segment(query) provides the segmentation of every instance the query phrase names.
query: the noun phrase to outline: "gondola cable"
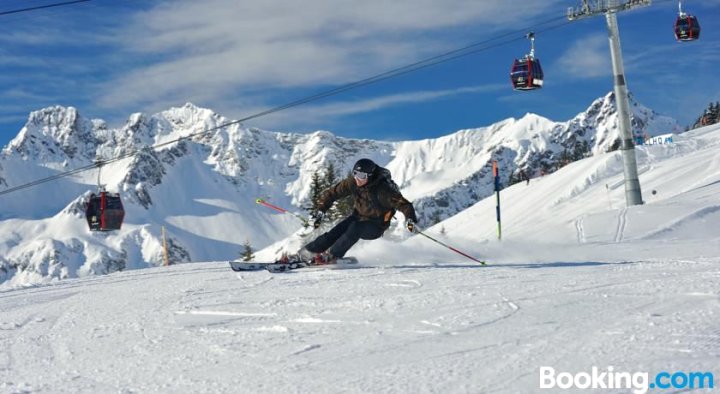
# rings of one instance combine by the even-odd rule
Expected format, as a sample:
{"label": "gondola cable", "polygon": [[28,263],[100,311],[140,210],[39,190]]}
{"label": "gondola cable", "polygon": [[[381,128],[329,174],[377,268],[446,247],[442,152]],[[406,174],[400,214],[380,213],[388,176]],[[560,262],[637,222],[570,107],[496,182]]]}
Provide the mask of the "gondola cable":
{"label": "gondola cable", "polygon": [[[547,31],[568,25],[570,22],[566,22],[542,29],[535,29],[531,27],[503,34],[498,37],[479,42],[407,65],[326,91],[257,113],[241,119],[229,122],[173,140],[143,148],[103,161],[102,164],[95,163],[81,167],[0,191],[0,196],[59,179],[93,169],[100,165],[110,164],[139,154],[144,149],[156,149],[196,137],[210,132],[291,108],[353,89],[399,76],[459,58],[480,52],[526,38],[526,32],[533,30],[540,32]],[[565,20],[565,16],[552,18],[539,23],[535,27],[549,24],[561,20]],[[498,41],[502,38],[517,34],[523,31],[523,36],[490,45],[493,41]],[[659,0],[655,3],[667,3],[675,0]],[[489,45],[482,47],[483,44]]]}
{"label": "gondola cable", "polygon": [[0,16],[26,12],[58,7],[76,4],[81,3],[85,3],[93,0],[75,0],[73,1],[69,1],[58,3],[49,4],[40,6],[30,7],[19,9],[12,10],[8,11],[0,11]]}
{"label": "gondola cable", "polygon": [[[158,144],[141,148],[118,156],[51,176],[0,191],[0,196],[59,179],[97,168],[98,165],[104,165],[120,161],[137,155],[146,149],[156,149],[209,133],[213,131],[265,116],[357,88],[413,72],[462,57],[470,55],[520,40],[525,39],[525,33],[529,29],[523,29],[501,35],[497,37],[475,43],[401,67],[354,82],[323,92],[300,99],[236,120],[224,123],[212,128],[189,134],[185,136]],[[546,31],[568,25],[570,22],[566,22],[542,29],[536,31]],[[546,25],[566,18],[556,17],[540,23],[536,26]],[[500,38],[517,34],[523,32],[522,36],[500,41]]]}

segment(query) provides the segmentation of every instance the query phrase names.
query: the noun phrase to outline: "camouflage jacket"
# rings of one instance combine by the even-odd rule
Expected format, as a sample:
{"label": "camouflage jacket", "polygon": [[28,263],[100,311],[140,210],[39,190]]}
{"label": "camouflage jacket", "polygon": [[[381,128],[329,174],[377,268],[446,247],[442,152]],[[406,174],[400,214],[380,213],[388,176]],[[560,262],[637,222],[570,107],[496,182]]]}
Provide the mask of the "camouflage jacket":
{"label": "camouflage jacket", "polygon": [[378,166],[370,177],[366,185],[358,187],[352,175],[349,176],[323,192],[319,199],[316,209],[325,212],[331,207],[334,201],[347,196],[352,196],[354,201],[353,210],[353,215],[362,220],[382,221],[385,227],[389,226],[390,221],[397,210],[401,211],[406,219],[417,221],[416,213],[412,204],[402,196],[397,186],[391,179],[389,170]]}

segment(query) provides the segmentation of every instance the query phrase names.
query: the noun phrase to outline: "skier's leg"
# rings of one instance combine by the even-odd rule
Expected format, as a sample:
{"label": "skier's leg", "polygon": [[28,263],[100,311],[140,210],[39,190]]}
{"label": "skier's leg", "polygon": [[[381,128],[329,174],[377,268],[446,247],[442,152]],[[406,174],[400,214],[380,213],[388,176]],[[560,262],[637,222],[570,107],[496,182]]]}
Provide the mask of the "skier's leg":
{"label": "skier's leg", "polygon": [[371,221],[357,221],[352,223],[351,223],[347,229],[330,248],[329,251],[331,255],[337,258],[342,258],[349,249],[362,238],[367,240],[380,238],[385,230],[378,223]]}
{"label": "skier's leg", "polygon": [[383,235],[386,230],[386,228],[379,223],[370,221],[371,222],[364,222],[363,226],[362,226],[360,234],[360,238],[364,240],[373,240],[379,238]]}
{"label": "skier's leg", "polygon": [[347,230],[349,226],[357,220],[354,216],[350,216],[339,223],[329,231],[321,235],[311,242],[307,244],[304,248],[313,253],[320,253],[326,250],[338,240]]}

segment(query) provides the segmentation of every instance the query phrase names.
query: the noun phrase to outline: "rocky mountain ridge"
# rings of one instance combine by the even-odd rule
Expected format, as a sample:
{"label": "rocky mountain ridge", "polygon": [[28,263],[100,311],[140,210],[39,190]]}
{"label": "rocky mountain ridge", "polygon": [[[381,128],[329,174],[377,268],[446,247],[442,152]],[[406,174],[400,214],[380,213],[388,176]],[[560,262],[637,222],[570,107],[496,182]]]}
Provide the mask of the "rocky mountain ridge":
{"label": "rocky mountain ridge", "polygon": [[[74,107],[51,107],[31,113],[25,127],[0,153],[0,190],[91,164],[96,158],[107,159],[135,154],[101,168],[101,183],[122,194],[127,213],[124,229],[112,234],[90,234],[82,213],[82,203],[97,185],[97,170],[89,171],[0,197],[0,233],[8,234],[0,244],[0,276],[35,275],[39,281],[162,264],[160,228],[166,226],[175,262],[217,260],[236,257],[246,240],[258,249],[294,232],[299,225],[291,218],[259,209],[253,202],[258,197],[299,211],[308,204],[312,174],[331,163],[338,169],[347,169],[359,158],[368,157],[390,170],[405,195],[415,203],[422,223],[429,224],[446,219],[492,194],[492,160],[499,161],[504,186],[515,181],[521,169],[532,177],[548,174],[568,162],[615,149],[619,144],[612,92],[592,103],[588,109],[567,122],[555,122],[531,113],[519,119],[509,118],[483,128],[463,130],[435,139],[396,142],[348,139],[323,130],[308,134],[271,132],[234,123],[210,110],[188,104],[152,115],[132,114],[121,128],[112,129],[102,120],[84,118]],[[633,101],[633,128],[640,134],[653,135],[681,131],[676,121],[663,117]]]}

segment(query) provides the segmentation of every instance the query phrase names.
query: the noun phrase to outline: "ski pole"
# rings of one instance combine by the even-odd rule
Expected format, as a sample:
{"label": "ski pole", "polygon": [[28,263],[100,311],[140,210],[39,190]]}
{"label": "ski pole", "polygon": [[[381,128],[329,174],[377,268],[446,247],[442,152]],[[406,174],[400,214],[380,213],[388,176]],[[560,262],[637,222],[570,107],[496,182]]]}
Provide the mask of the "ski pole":
{"label": "ski pole", "polygon": [[310,226],[310,224],[308,220],[300,215],[289,211],[280,207],[274,205],[267,202],[260,198],[256,198],[256,203],[275,210],[280,212],[289,214],[297,218],[302,221],[305,226]]}
{"label": "ski pole", "polygon": [[484,261],[479,260],[448,245],[429,236],[418,230],[416,232],[421,235],[457,253],[472,260],[481,264],[482,265],[486,265],[486,262]]}

